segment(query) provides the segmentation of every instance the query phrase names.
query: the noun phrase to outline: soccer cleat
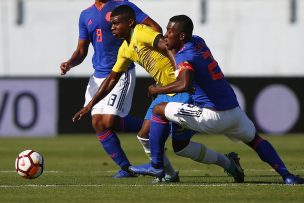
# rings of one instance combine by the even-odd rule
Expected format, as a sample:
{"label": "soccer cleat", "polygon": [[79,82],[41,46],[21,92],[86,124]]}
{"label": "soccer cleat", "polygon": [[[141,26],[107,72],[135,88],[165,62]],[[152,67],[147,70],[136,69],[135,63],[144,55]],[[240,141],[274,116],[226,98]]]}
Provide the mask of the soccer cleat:
{"label": "soccer cleat", "polygon": [[163,178],[155,177],[152,182],[153,183],[175,183],[180,182],[179,174],[179,170],[178,172],[177,170],[173,176],[166,174]]}
{"label": "soccer cleat", "polygon": [[138,177],[130,172],[124,170],[120,170],[112,177],[115,178],[127,178]]}
{"label": "soccer cleat", "polygon": [[228,170],[224,170],[228,173],[227,174],[233,177],[235,182],[239,183],[243,183],[244,181],[244,171],[241,166],[240,163],[240,159],[236,153],[235,152],[231,152],[231,153],[224,155],[229,158],[231,162],[231,164]]}
{"label": "soccer cleat", "polygon": [[145,164],[137,166],[130,166],[129,169],[132,173],[142,175],[147,175],[161,178],[165,176],[165,173],[163,168],[157,169],[152,166],[151,163],[147,163],[149,164]]}
{"label": "soccer cleat", "polygon": [[283,178],[285,184],[290,185],[300,184],[304,184],[304,179],[298,176],[292,175],[294,174],[291,174],[287,175],[287,176]]}

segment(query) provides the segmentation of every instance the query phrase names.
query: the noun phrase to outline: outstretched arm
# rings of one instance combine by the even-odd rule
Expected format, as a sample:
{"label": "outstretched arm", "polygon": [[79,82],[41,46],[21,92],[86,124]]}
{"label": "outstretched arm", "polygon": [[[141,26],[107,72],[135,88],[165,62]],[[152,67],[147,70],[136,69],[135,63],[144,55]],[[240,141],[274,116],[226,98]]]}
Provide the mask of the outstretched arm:
{"label": "outstretched arm", "polygon": [[61,75],[65,75],[71,68],[78,65],[83,62],[83,61],[87,55],[90,42],[89,40],[79,40],[78,43],[76,50],[73,53],[71,57],[68,61],[61,63],[60,67],[61,71]]}
{"label": "outstretched arm", "polygon": [[74,122],[81,119],[84,115],[91,111],[91,110],[96,103],[97,103],[110,93],[119,80],[119,79],[122,74],[122,72],[119,72],[117,73],[113,71],[111,71],[110,75],[105,79],[99,87],[99,88],[92,99],[88,104],[75,114],[73,118],[72,117],[73,122]]}

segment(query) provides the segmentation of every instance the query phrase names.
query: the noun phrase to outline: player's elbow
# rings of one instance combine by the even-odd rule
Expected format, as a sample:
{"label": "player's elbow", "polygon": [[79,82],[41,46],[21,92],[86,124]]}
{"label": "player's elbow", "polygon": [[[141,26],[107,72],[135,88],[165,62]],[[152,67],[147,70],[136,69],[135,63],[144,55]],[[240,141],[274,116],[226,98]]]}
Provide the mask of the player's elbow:
{"label": "player's elbow", "polygon": [[79,50],[79,54],[81,59],[84,60],[86,57],[88,53],[88,50]]}

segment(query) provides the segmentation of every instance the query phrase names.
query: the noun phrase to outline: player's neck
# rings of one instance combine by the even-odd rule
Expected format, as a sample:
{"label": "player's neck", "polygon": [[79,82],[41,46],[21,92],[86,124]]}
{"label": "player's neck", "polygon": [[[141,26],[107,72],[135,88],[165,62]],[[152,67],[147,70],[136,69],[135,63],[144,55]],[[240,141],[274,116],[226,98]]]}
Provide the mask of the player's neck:
{"label": "player's neck", "polygon": [[176,47],[176,51],[175,49],[176,53],[180,51],[184,48],[185,44],[183,41],[180,41],[180,43],[178,47],[177,49]]}
{"label": "player's neck", "polygon": [[134,28],[132,28],[129,33],[128,36],[125,37],[125,39],[129,45],[134,31]]}
{"label": "player's neck", "polygon": [[169,50],[174,56],[177,52],[177,50],[175,49],[171,49],[173,50]]}
{"label": "player's neck", "polygon": [[97,9],[101,10],[104,5],[104,4],[108,2],[108,0],[95,0],[95,5]]}

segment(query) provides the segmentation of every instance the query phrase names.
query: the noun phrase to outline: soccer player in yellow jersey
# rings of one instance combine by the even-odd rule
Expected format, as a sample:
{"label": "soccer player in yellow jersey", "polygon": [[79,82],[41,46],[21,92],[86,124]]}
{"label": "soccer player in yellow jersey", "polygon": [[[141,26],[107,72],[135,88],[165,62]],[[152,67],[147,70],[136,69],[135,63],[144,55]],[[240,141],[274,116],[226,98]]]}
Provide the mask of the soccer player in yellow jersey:
{"label": "soccer player in yellow jersey", "polygon": [[[136,24],[134,11],[128,6],[124,5],[118,7],[112,11],[111,18],[112,28],[111,28],[113,35],[121,39],[125,39],[119,50],[117,60],[109,76],[103,81],[95,95],[90,102],[77,113],[73,116],[73,121],[81,119],[86,113],[90,112],[93,106],[107,95],[115,86],[122,74],[125,74],[130,63],[135,62],[142,66],[154,79],[157,85],[163,86],[171,83],[176,80],[175,74],[174,61],[174,56],[167,50],[165,42],[161,33],[155,31],[150,27],[140,24]],[[188,93],[179,93],[181,94],[157,96],[157,99],[153,101],[147,112],[143,126],[137,136],[147,155],[150,156],[150,149],[148,135],[149,135],[150,121],[153,107],[159,103],[158,100],[164,97],[168,97],[167,101],[172,101],[189,102],[190,96]],[[166,174],[162,181],[171,182],[175,182],[179,181],[178,173],[174,170],[166,156],[164,156],[164,166]],[[164,154],[163,149],[160,153]]]}
{"label": "soccer player in yellow jersey", "polygon": [[[176,78],[174,73],[175,69],[172,65],[172,63],[167,56],[166,50],[162,51],[156,48],[166,49],[163,45],[162,35],[160,33],[156,32],[150,27],[142,24],[138,24],[131,31],[129,39],[127,37],[121,46],[118,53],[117,61],[112,70],[117,73],[126,72],[129,64],[135,62],[143,67],[153,78],[159,86],[163,86],[170,83],[174,82]],[[118,34],[120,30],[124,30],[124,27],[120,25],[120,18],[113,18],[112,23],[112,29],[113,35],[119,37],[119,38],[123,37]],[[161,45],[158,47],[156,46]]]}

